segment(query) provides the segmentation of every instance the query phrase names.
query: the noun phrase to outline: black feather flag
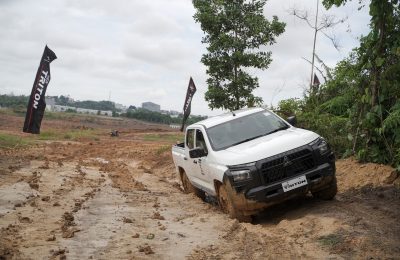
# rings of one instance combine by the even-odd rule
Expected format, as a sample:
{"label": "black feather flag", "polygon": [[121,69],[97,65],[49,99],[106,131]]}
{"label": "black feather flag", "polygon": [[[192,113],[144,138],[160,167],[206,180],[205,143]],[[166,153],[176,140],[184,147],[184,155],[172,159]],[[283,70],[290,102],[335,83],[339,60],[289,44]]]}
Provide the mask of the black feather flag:
{"label": "black feather flag", "polygon": [[320,82],[316,74],[314,72],[314,76],[313,85],[318,87],[320,84]]}
{"label": "black feather flag", "polygon": [[27,109],[23,130],[23,132],[36,134],[40,134],[40,129],[41,123],[46,105],[45,100],[45,96],[46,90],[50,80],[50,64],[53,60],[57,58],[54,52],[47,47],[46,44],[37,72],[33,86]]}
{"label": "black feather flag", "polygon": [[188,87],[185,101],[183,109],[183,116],[182,125],[180,130],[183,131],[185,123],[191,112],[191,103],[193,96],[194,95],[196,91],[196,87],[192,78],[191,76],[190,79]]}

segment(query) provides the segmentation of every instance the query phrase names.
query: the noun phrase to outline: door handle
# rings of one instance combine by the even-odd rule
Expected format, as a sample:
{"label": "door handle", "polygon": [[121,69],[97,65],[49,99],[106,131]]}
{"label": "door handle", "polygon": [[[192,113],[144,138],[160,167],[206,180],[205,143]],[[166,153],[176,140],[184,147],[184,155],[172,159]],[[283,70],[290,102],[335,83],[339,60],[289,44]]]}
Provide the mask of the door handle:
{"label": "door handle", "polygon": [[185,160],[188,160],[187,157],[182,158]]}
{"label": "door handle", "polygon": [[193,163],[197,164],[197,161],[195,160],[193,160]]}

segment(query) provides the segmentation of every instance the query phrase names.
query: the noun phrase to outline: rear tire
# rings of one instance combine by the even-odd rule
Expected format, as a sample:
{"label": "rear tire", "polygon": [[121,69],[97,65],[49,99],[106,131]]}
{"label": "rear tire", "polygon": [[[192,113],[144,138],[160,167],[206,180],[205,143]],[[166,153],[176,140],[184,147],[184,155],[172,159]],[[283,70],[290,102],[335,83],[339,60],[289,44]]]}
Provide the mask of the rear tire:
{"label": "rear tire", "polygon": [[183,190],[183,192],[187,194],[189,193],[193,193],[195,188],[194,187],[191,183],[187,176],[185,172],[183,171],[181,174],[181,178]]}
{"label": "rear tire", "polygon": [[333,180],[328,188],[316,192],[312,192],[313,197],[324,200],[332,200],[335,196],[337,193],[337,182],[335,177],[334,180]]}
{"label": "rear tire", "polygon": [[235,218],[241,222],[249,222],[253,221],[251,216],[244,215],[242,211],[237,210],[231,197],[228,193],[225,184],[223,184],[219,186],[218,195],[218,200],[221,210],[226,214],[228,214],[230,218]]}
{"label": "rear tire", "polygon": [[184,193],[188,194],[189,193],[193,193],[198,197],[204,201],[206,197],[206,196],[205,192],[200,189],[197,188],[192,185],[185,172],[184,171],[181,175],[181,179]]}

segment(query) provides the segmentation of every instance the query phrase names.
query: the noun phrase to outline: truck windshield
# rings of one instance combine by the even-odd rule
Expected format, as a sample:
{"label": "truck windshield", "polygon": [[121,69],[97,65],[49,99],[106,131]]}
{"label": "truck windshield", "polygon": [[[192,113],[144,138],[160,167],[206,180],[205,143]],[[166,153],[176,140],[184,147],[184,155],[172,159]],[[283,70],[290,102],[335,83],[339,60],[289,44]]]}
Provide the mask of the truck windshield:
{"label": "truck windshield", "polygon": [[282,120],[273,114],[266,110],[242,117],[223,123],[207,129],[208,136],[213,149],[217,151],[231,147],[275,132],[289,128],[289,126]]}

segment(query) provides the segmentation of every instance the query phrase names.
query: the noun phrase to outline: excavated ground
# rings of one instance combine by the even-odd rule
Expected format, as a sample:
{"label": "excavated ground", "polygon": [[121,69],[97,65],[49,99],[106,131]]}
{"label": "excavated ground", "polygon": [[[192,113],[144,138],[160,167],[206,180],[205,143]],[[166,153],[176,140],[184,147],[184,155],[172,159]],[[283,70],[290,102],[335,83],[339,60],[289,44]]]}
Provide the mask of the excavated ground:
{"label": "excavated ground", "polygon": [[[270,208],[255,217],[253,223],[240,223],[221,213],[217,206],[202,201],[193,195],[183,193],[176,175],[170,152],[170,147],[178,133],[164,126],[148,124],[132,120],[119,120],[97,117],[72,117],[67,120],[55,119],[45,121],[41,129],[58,133],[71,129],[90,131],[94,136],[85,135],[76,139],[63,138],[38,139],[26,146],[18,145],[0,148],[0,259],[289,259],[396,259],[400,258],[400,225],[398,218],[400,211],[400,185],[397,173],[391,167],[375,164],[359,164],[354,159],[337,160],[338,195],[334,201],[321,201],[308,196]],[[0,114],[0,134],[17,136],[22,139],[32,139],[29,135],[20,133],[24,118],[8,114]],[[112,129],[118,129],[121,133],[120,137],[112,138],[107,134]]]}

